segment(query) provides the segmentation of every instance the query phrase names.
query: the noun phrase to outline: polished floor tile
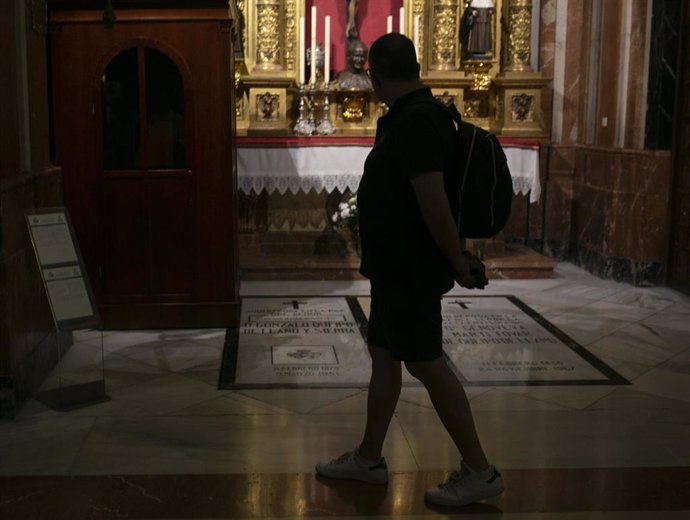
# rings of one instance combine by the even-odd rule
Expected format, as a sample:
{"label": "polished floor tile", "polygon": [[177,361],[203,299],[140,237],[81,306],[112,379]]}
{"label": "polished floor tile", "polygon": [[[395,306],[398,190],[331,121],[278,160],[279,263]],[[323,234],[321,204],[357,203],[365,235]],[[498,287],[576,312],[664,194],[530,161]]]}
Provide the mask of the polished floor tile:
{"label": "polished floor tile", "polygon": [[[335,481],[301,473],[234,475],[117,475],[97,477],[56,477],[0,478],[0,512],[3,518],[35,518],[48,517],[54,520],[85,518],[98,520],[106,518],[163,518],[246,519],[333,518],[344,519],[495,518],[604,519],[679,518],[690,509],[690,496],[685,492],[690,470],[682,467],[671,471],[661,468],[585,468],[581,469],[505,470],[502,475],[507,489],[502,495],[482,503],[459,508],[442,508],[424,503],[422,493],[447,477],[447,472],[432,471],[392,472],[388,486],[373,486],[357,482]],[[657,516],[643,516],[653,511]]]}
{"label": "polished floor tile", "polygon": [[[15,420],[0,422],[0,519],[158,518],[229,518],[244,519],[335,518],[358,520],[369,518],[421,519],[500,518],[512,520],[600,520],[686,519],[690,512],[690,297],[665,288],[639,288],[598,278],[568,263],[557,266],[554,278],[542,280],[493,280],[484,292],[454,288],[451,296],[514,295],[536,310],[632,383],[628,385],[470,386],[466,390],[487,456],[502,469],[509,490],[499,498],[460,510],[437,509],[423,504],[423,490],[438,483],[459,465],[460,455],[443,427],[423,386],[404,386],[383,451],[391,472],[391,485],[379,489],[353,482],[329,482],[314,476],[314,464],[354,448],[361,438],[366,420],[367,391],[360,389],[217,389],[225,329],[126,331],[78,331],[76,347],[62,365],[64,380],[82,381],[96,374],[102,348],[107,392],[111,401],[62,413],[29,399]],[[356,296],[367,313],[369,282],[242,282],[242,296]]]}

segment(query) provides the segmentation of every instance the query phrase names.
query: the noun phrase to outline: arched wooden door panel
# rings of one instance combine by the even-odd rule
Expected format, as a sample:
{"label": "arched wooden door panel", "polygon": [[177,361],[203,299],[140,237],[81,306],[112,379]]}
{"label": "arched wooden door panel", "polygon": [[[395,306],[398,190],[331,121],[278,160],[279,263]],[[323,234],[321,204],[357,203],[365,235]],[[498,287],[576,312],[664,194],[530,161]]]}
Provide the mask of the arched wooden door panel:
{"label": "arched wooden door panel", "polygon": [[189,92],[175,63],[163,52],[141,44],[122,51],[108,63],[102,77],[100,93],[102,185],[103,189],[102,288],[104,302],[138,301],[143,303],[174,302],[192,298],[194,290],[194,236],[195,218],[194,171],[190,162],[193,154],[187,110]]}

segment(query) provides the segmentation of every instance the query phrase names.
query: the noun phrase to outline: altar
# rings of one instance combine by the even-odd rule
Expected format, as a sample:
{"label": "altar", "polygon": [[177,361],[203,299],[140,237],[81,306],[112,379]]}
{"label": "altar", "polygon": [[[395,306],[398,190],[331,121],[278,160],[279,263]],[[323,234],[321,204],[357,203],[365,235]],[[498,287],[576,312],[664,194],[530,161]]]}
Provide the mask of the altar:
{"label": "altar", "polygon": [[376,97],[366,73],[368,47],[384,33],[399,32],[413,41],[420,69],[420,79],[441,102],[454,104],[465,119],[500,136],[543,139],[547,136],[540,92],[551,80],[541,74],[537,57],[532,52],[532,43],[538,41],[539,13],[528,0],[234,0],[242,23],[236,38],[234,91],[237,136],[288,137],[297,136],[315,139],[331,135],[337,138],[373,136],[377,120],[387,109]]}
{"label": "altar", "polygon": [[465,120],[495,134],[504,146],[517,203],[521,245],[527,243],[530,206],[537,205],[541,197],[539,157],[541,144],[547,140],[541,93],[550,80],[542,75],[531,45],[538,40],[540,12],[527,0],[236,0],[242,30],[236,37],[234,98],[235,102],[240,245],[244,276],[253,271],[259,277],[273,276],[280,270],[295,272],[295,264],[301,266],[300,276],[323,276],[326,271],[355,271],[359,261],[350,254],[330,255],[334,230],[331,218],[341,200],[357,192],[366,158],[373,144],[377,121],[388,109],[376,96],[367,73],[368,47],[384,33],[399,32],[414,42],[421,80],[441,103],[454,104]]}
{"label": "altar", "polygon": [[[364,168],[364,162],[374,142],[369,138],[344,138],[322,137],[309,139],[299,138],[237,138],[238,187],[245,194],[259,194],[265,190],[269,195],[275,192],[282,194],[314,191],[332,193],[335,189],[342,193],[349,191],[355,194]],[[541,191],[539,172],[539,144],[526,139],[501,138],[513,181],[514,194],[528,195],[530,204],[539,202]]]}

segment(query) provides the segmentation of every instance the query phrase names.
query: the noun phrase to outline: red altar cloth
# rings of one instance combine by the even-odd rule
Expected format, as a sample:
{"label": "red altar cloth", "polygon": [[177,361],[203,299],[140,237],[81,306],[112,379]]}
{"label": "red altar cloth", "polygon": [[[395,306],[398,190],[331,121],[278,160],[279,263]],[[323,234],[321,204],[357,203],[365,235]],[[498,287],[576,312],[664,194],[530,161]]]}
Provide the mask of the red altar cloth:
{"label": "red altar cloth", "polygon": [[[282,137],[258,137],[254,136],[248,137],[237,137],[235,143],[238,148],[292,148],[330,146],[353,146],[372,147],[374,142],[374,137],[317,136],[311,137],[300,137],[296,136]],[[503,147],[518,148],[525,148],[538,150],[540,145],[539,140],[525,138],[503,137],[498,137]]]}

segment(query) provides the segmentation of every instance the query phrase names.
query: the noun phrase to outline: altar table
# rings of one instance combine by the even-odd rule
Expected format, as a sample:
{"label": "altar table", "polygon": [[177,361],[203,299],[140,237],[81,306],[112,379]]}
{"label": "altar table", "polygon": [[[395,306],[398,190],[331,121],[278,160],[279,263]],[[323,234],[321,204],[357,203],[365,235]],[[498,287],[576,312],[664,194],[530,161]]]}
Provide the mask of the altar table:
{"label": "altar table", "polygon": [[[373,144],[373,138],[320,137],[304,138],[280,138],[238,137],[236,141],[239,189],[247,195],[252,191],[258,194],[263,190],[283,194],[289,191],[294,194],[301,190],[306,193],[310,190],[331,192],[337,189],[342,193],[348,189],[352,192],[356,192],[363,170],[365,160]],[[526,139],[499,138],[506,154],[513,182],[514,193],[528,195],[531,204],[540,200],[541,188],[539,177],[539,144]]]}

